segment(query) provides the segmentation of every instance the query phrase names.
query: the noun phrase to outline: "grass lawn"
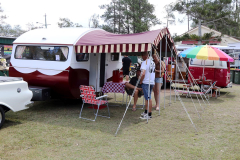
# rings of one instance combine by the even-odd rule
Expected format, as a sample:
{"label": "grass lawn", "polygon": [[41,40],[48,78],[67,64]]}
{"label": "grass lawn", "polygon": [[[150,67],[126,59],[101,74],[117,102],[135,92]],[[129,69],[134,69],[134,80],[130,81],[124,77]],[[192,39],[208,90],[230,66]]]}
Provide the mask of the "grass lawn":
{"label": "grass lawn", "polygon": [[[134,112],[129,109],[116,138],[114,135],[125,110],[125,107],[114,106],[114,94],[109,94],[111,118],[110,119],[98,117],[95,123],[78,118],[81,105],[80,101],[73,101],[53,100],[45,102],[37,102],[29,109],[15,113],[11,111],[6,114],[6,120],[4,125],[0,131],[0,159],[69,159],[240,159],[240,85],[234,85],[233,88],[221,90],[221,97],[210,99],[211,106],[207,106],[202,103],[205,108],[203,112],[196,98],[193,99],[198,110],[201,116],[200,120],[190,98],[181,97],[190,115],[199,132],[196,132],[182,106],[179,100],[175,101],[172,93],[172,104],[169,106],[170,95],[168,90],[165,98],[166,104],[165,109],[161,108],[161,114],[159,117],[157,111],[153,111],[153,117],[147,125],[145,121],[139,119],[140,115],[143,110],[138,110]],[[93,117],[93,113],[91,109],[84,107],[83,116],[88,117]],[[117,99],[122,100],[122,94],[117,94]],[[161,104],[163,107],[164,98],[162,95]],[[105,108],[99,114],[107,113]],[[138,104],[142,104],[142,99],[140,99]]]}

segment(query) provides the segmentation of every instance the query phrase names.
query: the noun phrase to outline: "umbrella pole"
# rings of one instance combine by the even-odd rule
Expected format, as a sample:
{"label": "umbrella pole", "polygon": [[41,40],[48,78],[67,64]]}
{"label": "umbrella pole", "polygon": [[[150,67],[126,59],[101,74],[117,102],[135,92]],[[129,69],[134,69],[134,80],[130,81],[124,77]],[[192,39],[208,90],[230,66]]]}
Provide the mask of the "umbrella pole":
{"label": "umbrella pole", "polygon": [[202,78],[202,91],[204,88],[203,83],[204,79],[204,75],[205,65],[205,59],[204,61],[203,71]]}

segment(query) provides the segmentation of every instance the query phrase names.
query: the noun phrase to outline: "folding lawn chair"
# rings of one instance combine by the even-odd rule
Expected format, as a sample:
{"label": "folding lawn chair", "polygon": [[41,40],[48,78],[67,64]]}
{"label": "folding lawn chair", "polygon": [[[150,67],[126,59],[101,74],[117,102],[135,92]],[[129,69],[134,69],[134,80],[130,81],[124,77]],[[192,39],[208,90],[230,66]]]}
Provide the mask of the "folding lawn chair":
{"label": "folding lawn chair", "polygon": [[[99,96],[101,97],[96,97],[96,95],[93,87],[91,86],[80,85],[80,93],[81,93],[80,97],[82,97],[82,100],[83,102],[79,117],[80,118],[93,121],[95,121],[97,117],[98,116],[109,118],[110,118],[110,114],[108,105],[107,96],[108,95]],[[84,118],[81,116],[83,109],[85,103],[91,104],[96,106],[92,106],[92,107],[94,111],[95,119],[93,120],[92,119]],[[105,104],[107,105],[103,108],[107,108],[106,107],[108,108],[108,112],[109,116],[98,115],[98,114],[100,106],[102,110],[103,107],[101,106],[104,105]],[[106,98],[106,100],[102,100],[105,96]],[[95,114],[95,110],[96,108],[97,112]]]}
{"label": "folding lawn chair", "polygon": [[203,90],[203,88],[201,92],[195,91],[189,91],[189,87],[188,86],[187,90],[178,90],[175,92],[180,92],[180,93],[188,95],[186,96],[187,98],[190,94],[199,95],[206,95],[204,96],[208,97],[209,100],[209,95],[207,94],[211,92],[213,87],[215,86],[216,82],[217,81],[213,82],[207,90]]}
{"label": "folding lawn chair", "polygon": [[209,96],[208,93],[212,92],[212,88],[215,86],[216,82],[217,81],[213,82],[207,90],[202,89],[202,92],[193,91],[189,91],[189,94],[202,95],[206,95],[204,96],[208,97],[209,100]]}

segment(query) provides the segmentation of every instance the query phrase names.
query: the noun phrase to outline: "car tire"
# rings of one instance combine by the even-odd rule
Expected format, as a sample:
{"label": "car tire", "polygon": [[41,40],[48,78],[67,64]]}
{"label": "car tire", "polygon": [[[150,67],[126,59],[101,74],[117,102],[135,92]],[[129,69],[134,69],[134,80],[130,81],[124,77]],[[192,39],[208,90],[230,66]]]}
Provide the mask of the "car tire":
{"label": "car tire", "polygon": [[0,128],[1,128],[5,120],[5,112],[2,106],[0,106]]}

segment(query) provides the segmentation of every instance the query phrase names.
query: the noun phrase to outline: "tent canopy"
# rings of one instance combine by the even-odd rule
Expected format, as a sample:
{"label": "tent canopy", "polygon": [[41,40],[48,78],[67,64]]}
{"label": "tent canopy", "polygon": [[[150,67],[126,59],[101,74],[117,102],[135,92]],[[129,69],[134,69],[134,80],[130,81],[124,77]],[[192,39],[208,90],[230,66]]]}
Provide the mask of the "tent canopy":
{"label": "tent canopy", "polygon": [[172,39],[170,34],[167,28],[163,28],[165,29],[162,29],[133,34],[115,34],[107,32],[103,30],[95,30],[90,32],[86,34],[82,37],[76,42],[75,47],[77,53],[106,53],[127,52],[139,52],[150,51],[151,49],[152,44],[158,47],[159,45],[160,40],[162,40],[167,33],[168,44],[169,43],[171,43],[175,52],[177,51],[174,45],[173,39]]}

